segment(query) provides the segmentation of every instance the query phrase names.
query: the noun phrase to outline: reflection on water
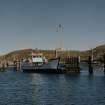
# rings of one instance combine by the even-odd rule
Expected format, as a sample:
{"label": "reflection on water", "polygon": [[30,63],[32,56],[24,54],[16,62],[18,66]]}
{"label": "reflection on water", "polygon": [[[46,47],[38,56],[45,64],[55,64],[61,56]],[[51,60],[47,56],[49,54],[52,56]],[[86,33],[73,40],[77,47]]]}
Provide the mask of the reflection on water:
{"label": "reflection on water", "polygon": [[104,73],[99,71],[95,71],[93,75],[89,75],[88,72],[83,69],[82,69],[81,73],[77,75],[56,74],[44,74],[26,73],[9,71],[5,72],[0,72],[0,105],[105,105],[105,78]]}

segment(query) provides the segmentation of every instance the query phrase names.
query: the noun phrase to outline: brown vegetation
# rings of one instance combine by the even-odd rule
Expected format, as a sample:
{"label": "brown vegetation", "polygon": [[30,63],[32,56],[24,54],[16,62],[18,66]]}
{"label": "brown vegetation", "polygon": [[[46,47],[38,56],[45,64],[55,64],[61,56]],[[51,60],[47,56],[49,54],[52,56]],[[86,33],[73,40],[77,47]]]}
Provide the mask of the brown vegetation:
{"label": "brown vegetation", "polygon": [[[31,57],[32,51],[35,52],[39,52],[44,53],[42,54],[48,58],[54,58],[56,53],[55,50],[45,50],[31,49],[22,49],[24,50],[19,50],[11,52],[5,55],[0,57],[0,59],[4,59],[12,61],[15,60],[19,59],[18,60],[25,58],[27,58]],[[80,56],[82,60],[86,60],[88,56],[92,54],[92,51],[95,58],[96,59],[100,59],[103,54],[104,54],[105,50],[105,45],[100,45],[102,46],[99,46],[91,50],[83,51],[64,51],[66,50],[57,51],[58,58],[59,56],[62,60],[63,59],[68,56]]]}

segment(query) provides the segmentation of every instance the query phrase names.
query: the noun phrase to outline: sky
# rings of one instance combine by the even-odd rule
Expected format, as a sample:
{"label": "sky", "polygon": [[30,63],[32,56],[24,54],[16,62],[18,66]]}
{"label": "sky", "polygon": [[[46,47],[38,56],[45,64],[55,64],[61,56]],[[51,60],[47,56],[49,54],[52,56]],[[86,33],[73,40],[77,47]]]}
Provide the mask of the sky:
{"label": "sky", "polygon": [[[103,44],[105,44],[105,0],[0,0],[0,54],[8,53],[9,52],[15,50],[30,48],[49,49],[53,49],[61,47],[65,49],[74,50],[85,50],[96,47],[97,46]],[[63,28],[62,32],[61,30],[57,32],[57,27],[61,24]]]}

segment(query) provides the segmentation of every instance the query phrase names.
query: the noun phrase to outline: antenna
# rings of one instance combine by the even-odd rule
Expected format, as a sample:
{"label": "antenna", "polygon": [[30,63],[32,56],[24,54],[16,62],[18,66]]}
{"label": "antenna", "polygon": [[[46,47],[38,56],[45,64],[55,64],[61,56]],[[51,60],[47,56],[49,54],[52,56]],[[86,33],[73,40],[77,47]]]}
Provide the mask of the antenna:
{"label": "antenna", "polygon": [[57,32],[59,32],[60,33],[59,38],[60,42],[59,40],[60,44],[59,42],[60,45],[59,47],[61,50],[63,46],[63,42],[62,33],[64,29],[64,28],[62,24],[58,24],[57,27],[56,33]]}
{"label": "antenna", "polygon": [[[58,36],[59,40],[58,43],[59,41],[58,47],[55,51],[56,59],[58,56],[58,51],[61,51],[63,47],[62,45],[63,41],[62,34],[64,28],[62,24],[58,24],[57,27],[56,32],[60,33],[59,34],[59,38]],[[60,44],[60,45],[59,46],[59,44]]]}

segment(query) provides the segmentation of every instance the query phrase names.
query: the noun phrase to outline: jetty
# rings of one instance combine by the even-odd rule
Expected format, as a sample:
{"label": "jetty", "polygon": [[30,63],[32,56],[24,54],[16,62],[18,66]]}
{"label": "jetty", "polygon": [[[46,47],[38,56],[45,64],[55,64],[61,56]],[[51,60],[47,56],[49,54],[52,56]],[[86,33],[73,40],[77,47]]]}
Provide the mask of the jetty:
{"label": "jetty", "polygon": [[79,73],[80,71],[79,61],[79,57],[74,57],[70,56],[72,57],[67,57],[65,60],[65,69],[66,73]]}
{"label": "jetty", "polygon": [[[28,69],[28,71],[33,72],[39,73],[37,72],[42,73],[79,73],[80,71],[79,62],[79,58],[77,57],[66,57],[64,61],[64,63],[61,63],[60,61],[60,57],[58,63],[57,62],[56,67],[53,66],[55,66],[53,63],[52,68],[49,66],[46,68],[44,65],[45,69],[42,67],[43,68],[38,68],[38,65],[37,67],[35,66],[36,67],[31,67],[29,71]],[[9,61],[3,60],[4,61],[0,61],[0,70],[4,70],[9,68],[13,68],[14,70],[18,71],[22,70],[20,71],[26,71],[27,73],[27,70],[24,70],[24,68],[22,68],[22,60]],[[52,59],[55,64],[56,59]]]}

